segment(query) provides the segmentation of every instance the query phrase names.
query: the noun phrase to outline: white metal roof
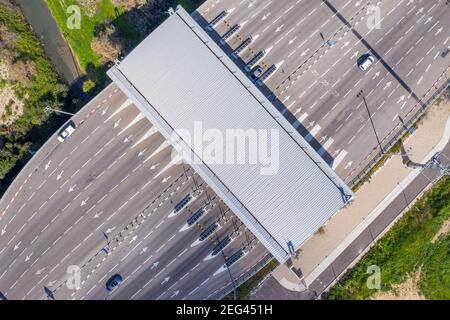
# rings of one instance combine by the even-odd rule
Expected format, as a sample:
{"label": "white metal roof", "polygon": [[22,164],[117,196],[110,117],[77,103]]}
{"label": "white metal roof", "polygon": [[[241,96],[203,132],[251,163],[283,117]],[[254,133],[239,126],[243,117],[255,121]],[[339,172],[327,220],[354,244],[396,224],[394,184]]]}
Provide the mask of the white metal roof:
{"label": "white metal roof", "polygon": [[[352,192],[291,125],[189,15],[180,5],[176,11],[121,62],[107,73],[172,144],[191,153],[200,162],[191,164],[199,174],[279,261],[283,262],[289,258],[288,240],[292,242],[296,250],[322,225],[345,204],[344,195],[354,196]],[[201,154],[196,146],[186,141],[177,142],[171,139],[174,129],[193,130],[195,121],[202,121],[203,129],[215,128],[224,131],[231,128],[252,129],[278,129],[280,145],[278,174],[272,175],[261,175],[261,164],[236,165],[209,163],[200,158]]]}

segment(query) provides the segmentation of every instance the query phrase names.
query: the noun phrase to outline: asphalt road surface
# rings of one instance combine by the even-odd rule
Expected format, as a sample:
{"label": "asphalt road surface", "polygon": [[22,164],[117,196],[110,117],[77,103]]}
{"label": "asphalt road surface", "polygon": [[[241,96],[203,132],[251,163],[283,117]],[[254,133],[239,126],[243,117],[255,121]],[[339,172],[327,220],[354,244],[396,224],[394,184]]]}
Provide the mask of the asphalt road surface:
{"label": "asphalt road surface", "polygon": [[[403,122],[408,120],[449,76],[450,54],[445,57],[440,56],[450,45],[450,5],[443,1],[409,0],[392,1],[356,0],[288,0],[284,1],[264,0],[231,0],[227,1],[208,1],[198,10],[208,23],[226,9],[229,14],[214,26],[215,33],[220,37],[236,24],[240,26],[239,30],[225,42],[233,51],[248,38],[252,37],[250,44],[239,53],[238,63],[245,66],[260,50],[265,50],[265,54],[258,64],[265,70],[274,64],[278,68],[265,82],[271,96],[275,97],[284,104],[284,113],[295,116],[294,125],[326,159],[327,154],[333,160],[329,163],[348,184],[380,150],[379,141],[383,147],[403,126]],[[365,54],[371,54],[376,62],[365,72],[359,69],[357,60]],[[373,17],[379,15],[378,23]],[[331,48],[325,43],[330,40]],[[357,97],[361,89],[364,93]]]}
{"label": "asphalt road surface", "polygon": [[[165,140],[115,86],[110,85],[73,118],[78,129],[62,144],[53,136],[40,150],[23,170],[3,198],[0,205],[0,292],[8,299],[194,299],[212,298],[235,277],[239,276],[268,253],[190,167],[182,163]],[[110,294],[105,290],[106,281],[117,272],[124,278],[123,283]],[[228,269],[223,268],[225,259],[242,248],[246,254]],[[232,240],[221,253],[211,257],[212,248],[229,235]],[[190,193],[193,197],[181,211],[173,215],[174,206]],[[192,226],[187,227],[187,219],[201,207],[206,211]],[[200,233],[216,222],[218,227],[204,241],[199,241]],[[77,288],[74,270],[81,270]]]}

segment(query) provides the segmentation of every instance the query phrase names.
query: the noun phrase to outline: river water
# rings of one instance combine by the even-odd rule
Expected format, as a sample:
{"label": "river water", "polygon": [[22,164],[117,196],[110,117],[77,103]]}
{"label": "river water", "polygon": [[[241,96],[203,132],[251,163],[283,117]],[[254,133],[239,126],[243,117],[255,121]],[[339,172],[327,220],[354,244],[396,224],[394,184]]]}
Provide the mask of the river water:
{"label": "river water", "polygon": [[14,0],[20,7],[27,21],[32,27],[34,32],[41,40],[44,46],[47,55],[52,62],[56,70],[64,81],[71,86],[80,76],[80,72],[68,45],[62,36],[59,29],[44,0]]}

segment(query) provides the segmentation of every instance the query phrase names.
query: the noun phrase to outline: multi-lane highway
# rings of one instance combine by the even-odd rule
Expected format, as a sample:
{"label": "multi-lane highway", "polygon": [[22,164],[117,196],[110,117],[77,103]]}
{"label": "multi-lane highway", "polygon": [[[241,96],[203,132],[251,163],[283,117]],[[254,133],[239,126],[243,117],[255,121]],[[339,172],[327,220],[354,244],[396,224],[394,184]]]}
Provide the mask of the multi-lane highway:
{"label": "multi-lane highway", "polygon": [[[25,168],[1,200],[0,227],[0,291],[8,299],[42,299],[171,298],[211,298],[234,277],[238,277],[267,254],[265,250],[189,166],[179,162],[171,147],[128,99],[114,85],[110,85],[73,118],[78,129],[62,144],[53,136]],[[106,281],[118,272],[125,280],[110,296],[105,287]],[[227,270],[223,268],[225,259],[242,249],[246,254]],[[75,265],[80,268],[80,289],[74,289],[72,269]],[[211,256],[213,248],[228,236],[231,240],[218,255]],[[178,213],[174,214],[174,207],[189,194],[193,197]],[[201,208],[205,210],[189,227],[186,220]],[[200,235],[216,222],[218,226],[200,242]]]}
{"label": "multi-lane highway", "polygon": [[[406,122],[418,109],[423,107],[424,102],[449,76],[450,55],[440,56],[450,45],[450,6],[444,1],[404,0],[397,1],[349,0],[319,1],[311,0],[263,1],[246,0],[208,1],[198,10],[207,23],[225,10],[229,13],[213,27],[218,36],[223,36],[232,27],[238,24],[239,28],[226,42],[233,51],[251,37],[250,43],[239,54],[241,64],[245,66],[260,50],[265,50],[265,54],[258,64],[265,70],[274,64],[278,68],[265,82],[270,94],[284,104],[284,114],[294,115],[295,125],[326,159],[327,154],[333,158],[332,166],[348,184],[379,152],[378,139],[383,146],[403,127],[402,122]],[[370,69],[364,72],[358,68],[357,60],[365,54],[370,54],[377,60]],[[368,104],[366,109],[363,96]]]}

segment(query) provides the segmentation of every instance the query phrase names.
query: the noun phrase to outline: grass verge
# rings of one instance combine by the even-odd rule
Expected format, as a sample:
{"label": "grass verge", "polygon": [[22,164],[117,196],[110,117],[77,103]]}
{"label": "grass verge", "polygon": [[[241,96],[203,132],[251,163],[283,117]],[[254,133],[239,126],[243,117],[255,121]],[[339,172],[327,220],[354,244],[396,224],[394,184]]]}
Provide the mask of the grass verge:
{"label": "grass verge", "polygon": [[[450,259],[450,250],[440,241],[434,244],[431,241],[444,222],[450,217],[450,178],[446,177],[439,182],[418,201],[375,245],[339,283],[333,287],[327,295],[327,299],[367,299],[373,296],[377,291],[369,288],[366,284],[371,273],[367,273],[367,267],[375,265],[381,269],[381,290],[385,292],[391,290],[393,286],[404,282],[408,276],[414,274],[422,265],[424,276],[419,280],[421,292],[427,298],[432,299],[445,297],[450,300],[449,290],[443,291],[442,287],[450,288],[450,278],[448,272],[448,266]],[[447,266],[439,265],[439,261],[446,261]]]}

